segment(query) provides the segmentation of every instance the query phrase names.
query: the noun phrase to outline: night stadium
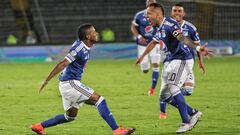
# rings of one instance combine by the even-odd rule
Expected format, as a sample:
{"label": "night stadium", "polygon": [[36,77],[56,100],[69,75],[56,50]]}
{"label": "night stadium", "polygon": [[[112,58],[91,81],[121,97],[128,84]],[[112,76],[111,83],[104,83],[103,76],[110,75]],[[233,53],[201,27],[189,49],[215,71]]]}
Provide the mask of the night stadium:
{"label": "night stadium", "polygon": [[240,0],[234,0],[97,0],[0,0],[0,19],[0,135],[33,135],[37,134],[46,135],[131,135],[172,135],[180,133],[192,135],[240,135],[240,109],[239,105],[240,73],[239,69],[240,63]]}

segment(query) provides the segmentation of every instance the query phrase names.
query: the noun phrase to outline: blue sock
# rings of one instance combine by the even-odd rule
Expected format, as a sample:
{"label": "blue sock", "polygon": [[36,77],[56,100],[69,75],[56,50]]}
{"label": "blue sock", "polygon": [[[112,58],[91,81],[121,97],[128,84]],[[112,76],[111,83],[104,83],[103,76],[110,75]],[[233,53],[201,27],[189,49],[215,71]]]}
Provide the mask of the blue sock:
{"label": "blue sock", "polygon": [[152,73],[152,87],[150,88],[155,89],[155,87],[156,87],[159,76],[159,69],[157,68],[152,69],[154,70]]}
{"label": "blue sock", "polygon": [[175,100],[177,104],[180,115],[182,119],[182,122],[185,123],[189,123],[189,121],[187,107],[185,100],[182,94],[180,93],[172,97],[175,99]]}
{"label": "blue sock", "polygon": [[[177,104],[174,98],[172,97],[169,98],[165,101],[167,102],[173,106],[177,108],[178,108]],[[187,103],[186,106],[187,104],[187,109],[188,115],[192,116],[194,114],[195,110],[196,109],[191,108]]]}
{"label": "blue sock", "polygon": [[40,124],[45,128],[46,128],[58,125],[59,124],[69,122],[65,117],[64,114],[59,114],[61,115],[58,115],[43,122]]}
{"label": "blue sock", "polygon": [[111,112],[110,112],[105,100],[103,97],[100,97],[97,103],[96,104],[97,110],[98,108],[99,113],[101,116],[107,123],[111,128],[113,130],[117,129],[118,127],[118,125],[117,125],[115,120]]}
{"label": "blue sock", "polygon": [[166,113],[166,102],[165,101],[160,99],[160,111],[164,113]]}

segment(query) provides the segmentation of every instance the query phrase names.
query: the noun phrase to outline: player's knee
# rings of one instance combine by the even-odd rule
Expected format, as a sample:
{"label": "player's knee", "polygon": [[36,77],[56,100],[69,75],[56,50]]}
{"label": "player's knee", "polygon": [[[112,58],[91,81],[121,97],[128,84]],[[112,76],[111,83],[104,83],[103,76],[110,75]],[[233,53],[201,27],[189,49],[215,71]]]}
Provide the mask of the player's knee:
{"label": "player's knee", "polygon": [[143,70],[143,73],[148,73],[149,70]]}
{"label": "player's knee", "polygon": [[152,66],[154,68],[159,68],[159,64],[157,63],[153,63]]}
{"label": "player's knee", "polygon": [[65,113],[64,115],[67,121],[72,121],[76,119],[76,116],[72,117],[74,116],[69,116]]}
{"label": "player's knee", "polygon": [[100,96],[98,100],[95,104],[96,107],[98,107],[98,105],[102,103],[104,100],[105,102],[105,98],[102,96]]}
{"label": "player's knee", "polygon": [[193,92],[193,87],[191,86],[186,86],[182,88],[181,89],[181,93],[185,96],[190,96]]}
{"label": "player's knee", "polygon": [[152,71],[157,72],[159,72],[159,67],[152,67]]}
{"label": "player's knee", "polygon": [[98,101],[101,96],[95,92],[94,92],[89,99],[89,101],[88,99],[85,103],[92,105],[95,105]]}

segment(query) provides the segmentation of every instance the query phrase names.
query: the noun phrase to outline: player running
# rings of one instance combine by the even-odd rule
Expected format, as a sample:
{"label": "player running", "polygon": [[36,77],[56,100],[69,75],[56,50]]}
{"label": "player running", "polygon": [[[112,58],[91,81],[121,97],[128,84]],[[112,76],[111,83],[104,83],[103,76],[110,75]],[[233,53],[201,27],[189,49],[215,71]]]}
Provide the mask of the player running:
{"label": "player running", "polygon": [[[194,42],[199,44],[200,46],[200,39],[197,30],[195,26],[189,22],[183,19],[185,17],[185,13],[183,5],[179,4],[175,4],[172,8],[171,15],[179,24],[181,27],[182,34],[187,37],[188,37],[194,41]],[[187,79],[183,85],[180,90],[184,96],[188,96],[192,94],[195,82],[194,76],[193,72],[189,74]],[[167,118],[166,109],[166,102],[160,99],[160,113],[159,118],[161,119],[165,119]],[[203,63],[202,54],[201,56],[199,52],[197,52],[198,60],[198,64],[203,73],[205,73],[205,69]],[[195,49],[191,48],[186,45],[184,45],[184,47],[189,49],[193,57],[193,60],[195,57]],[[190,65],[193,69],[194,63],[191,65]]]}
{"label": "player running", "polygon": [[63,105],[65,112],[64,114],[60,114],[45,121],[31,125],[31,129],[38,134],[43,135],[45,134],[44,129],[60,124],[69,122],[74,121],[76,117],[79,109],[82,104],[87,103],[91,105],[95,105],[98,111],[102,118],[103,118],[113,131],[113,135],[129,135],[134,132],[134,128],[123,128],[118,126],[113,116],[108,107],[104,97],[96,93],[94,90],[80,82],[82,75],[84,71],[84,68],[89,59],[90,50],[93,45],[97,40],[97,33],[94,27],[90,24],[84,24],[79,27],[78,32],[78,37],[79,39],[74,42],[69,52],[63,61],[62,61],[55,66],[46,79],[39,90],[40,93],[43,89],[54,76],[60,72],[59,81],[59,89],[62,97]]}
{"label": "player running", "polygon": [[181,28],[177,22],[172,18],[164,17],[164,10],[161,4],[153,3],[148,6],[147,11],[147,16],[151,25],[159,27],[158,31],[151,42],[149,43],[147,48],[143,54],[138,59],[136,62],[138,65],[148,53],[161,41],[163,41],[169,53],[167,57],[167,61],[169,61],[169,64],[165,65],[163,74],[162,75],[162,80],[164,80],[164,83],[161,83],[161,93],[160,98],[165,100],[165,101],[178,108],[182,121],[182,123],[178,129],[177,129],[176,133],[183,133],[188,131],[192,129],[197,123],[199,118],[193,115],[190,120],[189,115],[194,114],[194,109],[187,105],[183,96],[180,90],[187,78],[188,74],[192,72],[192,67],[189,66],[193,64],[193,59],[192,55],[188,49],[184,47],[184,44],[196,49],[197,51],[202,53],[202,55],[207,56],[211,56],[213,52],[209,50],[205,45],[199,47],[199,44],[195,43],[188,37],[184,37],[181,31]]}
{"label": "player running", "polygon": [[[152,40],[152,38],[155,34],[157,30],[157,28],[152,26],[148,21],[148,20],[146,17],[146,9],[144,9],[136,14],[133,21],[132,20],[131,30],[136,39],[136,42],[138,46],[138,57],[140,57],[142,55],[146,48],[148,43]],[[164,59],[165,58],[160,57],[160,50],[159,46],[157,46],[153,48],[153,49],[149,54],[148,56],[144,58],[142,62],[140,64],[141,69],[143,72],[144,73],[148,73],[148,72],[150,68],[150,61],[152,65],[152,83],[151,87],[148,92],[149,97],[150,96],[153,96],[155,91],[155,87],[156,87],[159,76],[159,67],[160,61]],[[156,0],[146,0],[146,8],[149,4],[153,3],[156,3]]]}

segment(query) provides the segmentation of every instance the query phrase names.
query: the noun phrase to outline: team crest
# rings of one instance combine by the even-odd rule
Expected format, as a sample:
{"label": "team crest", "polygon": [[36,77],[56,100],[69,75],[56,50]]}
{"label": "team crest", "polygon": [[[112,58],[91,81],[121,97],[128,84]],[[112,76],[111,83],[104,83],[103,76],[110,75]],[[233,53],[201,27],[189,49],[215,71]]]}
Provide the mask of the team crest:
{"label": "team crest", "polygon": [[188,31],[183,31],[183,35],[186,36],[188,36]]}

